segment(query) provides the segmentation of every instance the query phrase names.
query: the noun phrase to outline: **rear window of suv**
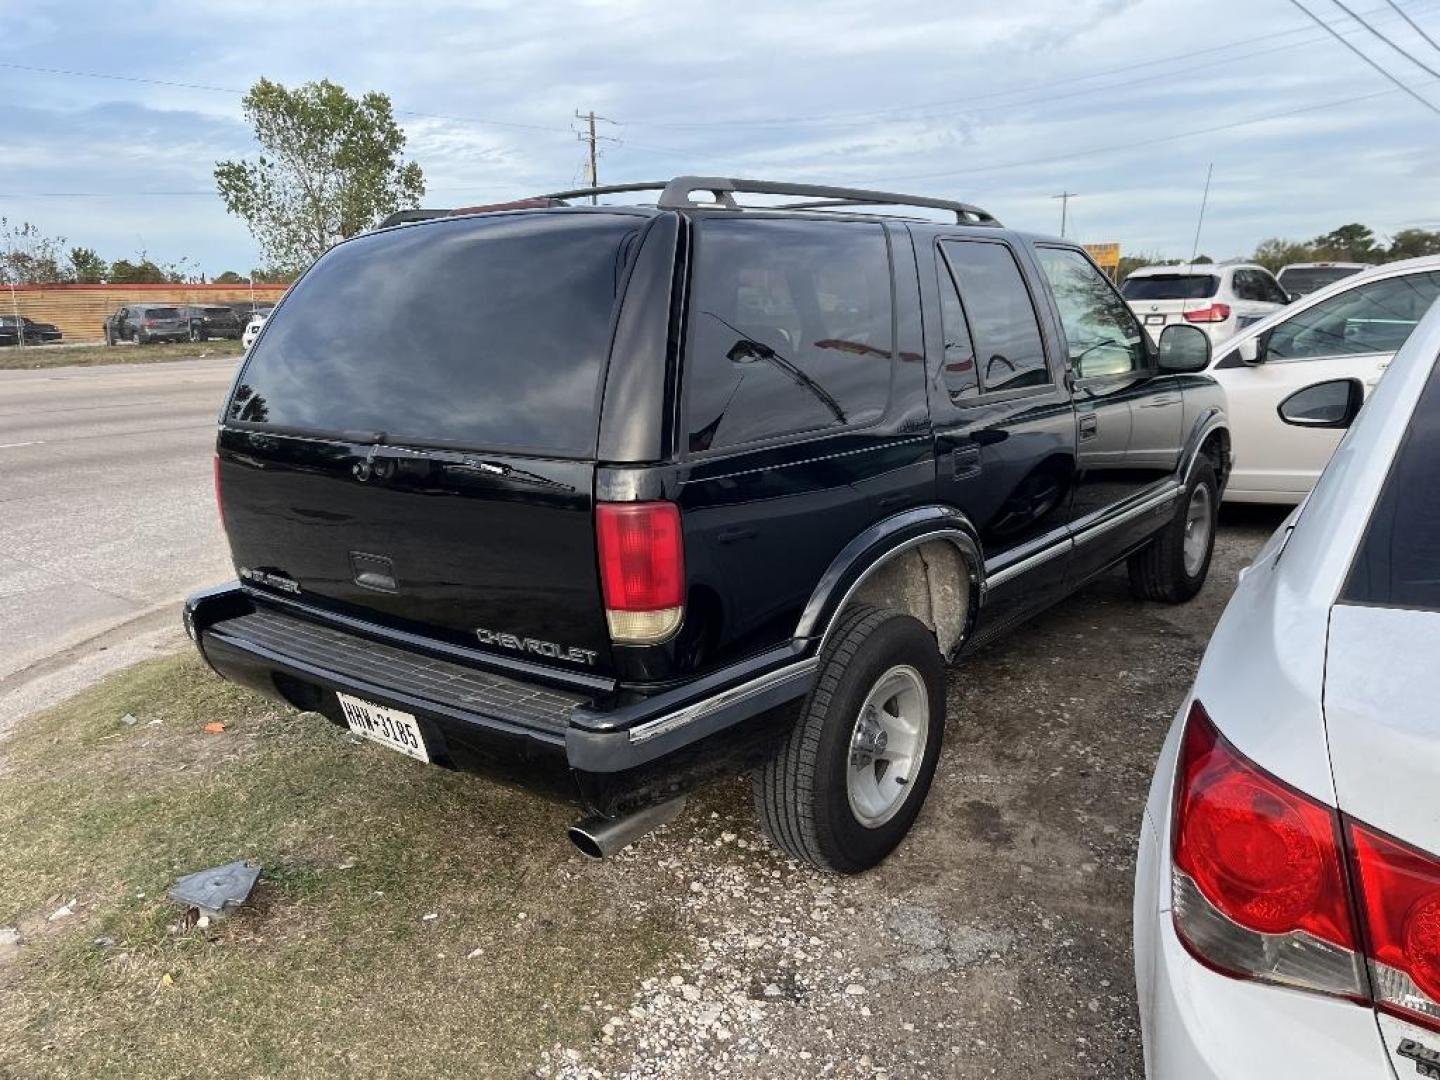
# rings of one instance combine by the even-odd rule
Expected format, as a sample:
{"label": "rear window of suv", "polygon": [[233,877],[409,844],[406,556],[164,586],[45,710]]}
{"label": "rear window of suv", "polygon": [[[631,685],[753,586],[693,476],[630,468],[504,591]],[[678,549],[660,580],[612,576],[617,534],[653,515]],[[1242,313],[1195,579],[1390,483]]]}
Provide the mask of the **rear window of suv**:
{"label": "rear window of suv", "polygon": [[388,442],[580,456],[593,453],[597,428],[599,384],[609,345],[612,317],[629,249],[645,220],[632,215],[581,212],[526,214],[454,219],[368,234],[335,247],[294,285],[253,349],[227,413],[228,420],[322,433],[385,433]]}
{"label": "rear window of suv", "polygon": [[689,314],[689,340],[685,370],[690,451],[699,452],[826,429],[863,426],[879,419],[889,402],[894,330],[888,242],[881,224],[767,219],[748,221],[716,217],[699,221]]}
{"label": "rear window of suv", "polygon": [[1219,287],[1220,280],[1218,276],[1201,274],[1162,274],[1130,277],[1121,285],[1121,295],[1128,300],[1181,300],[1210,298],[1215,295]]}

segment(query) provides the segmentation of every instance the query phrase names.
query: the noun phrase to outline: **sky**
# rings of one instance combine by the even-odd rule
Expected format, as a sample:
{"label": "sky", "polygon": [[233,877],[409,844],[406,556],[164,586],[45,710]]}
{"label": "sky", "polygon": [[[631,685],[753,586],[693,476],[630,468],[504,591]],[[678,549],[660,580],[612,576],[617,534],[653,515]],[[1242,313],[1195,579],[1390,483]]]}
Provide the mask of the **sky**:
{"label": "sky", "polygon": [[132,0],[128,3],[0,0],[0,101],[0,214],[116,258],[148,257],[212,274],[257,266],[260,256],[243,223],[225,213],[211,176],[215,162],[259,153],[239,108],[242,93],[262,75],[289,85],[327,77],[353,93],[386,92],[428,183],[424,206],[453,206],[499,201],[579,184],[586,160],[576,110],[600,114],[602,184],[697,173],[879,187],[975,202],[1014,228],[1058,233],[1062,191],[1070,191],[1068,235],[1174,257],[1190,256],[1208,167],[1214,172],[1198,249],[1219,259],[1247,254],[1266,236],[1308,238],[1355,220],[1385,235],[1407,226],[1440,227],[1440,52],[1398,14],[1395,5],[1440,42],[1440,0],[1345,0],[1354,12],[1415,58],[1409,60],[1328,0],[1303,0],[1348,41],[1435,106],[1429,111],[1308,18],[1293,0],[1006,0],[776,2],[656,0],[592,0],[578,3],[327,0],[272,4],[259,0]]}

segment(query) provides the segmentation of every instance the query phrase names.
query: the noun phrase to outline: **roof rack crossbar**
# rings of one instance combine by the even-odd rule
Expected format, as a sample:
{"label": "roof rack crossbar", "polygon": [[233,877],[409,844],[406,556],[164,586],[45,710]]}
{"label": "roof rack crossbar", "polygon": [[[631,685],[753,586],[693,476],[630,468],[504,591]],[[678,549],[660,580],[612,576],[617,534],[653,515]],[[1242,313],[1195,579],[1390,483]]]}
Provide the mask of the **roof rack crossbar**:
{"label": "roof rack crossbar", "polygon": [[[777,181],[765,181],[718,177],[681,176],[672,180],[592,187],[548,194],[544,197],[560,199],[655,190],[661,191],[656,204],[663,209],[687,209],[716,206],[729,210],[744,209],[733,199],[736,193],[806,197],[816,201],[783,206],[775,209],[813,209],[847,206],[905,206],[947,210],[954,213],[958,224],[1000,225],[995,217],[979,207],[958,201],[871,190]],[[694,201],[690,196],[697,191],[709,192],[714,200],[713,204]]]}

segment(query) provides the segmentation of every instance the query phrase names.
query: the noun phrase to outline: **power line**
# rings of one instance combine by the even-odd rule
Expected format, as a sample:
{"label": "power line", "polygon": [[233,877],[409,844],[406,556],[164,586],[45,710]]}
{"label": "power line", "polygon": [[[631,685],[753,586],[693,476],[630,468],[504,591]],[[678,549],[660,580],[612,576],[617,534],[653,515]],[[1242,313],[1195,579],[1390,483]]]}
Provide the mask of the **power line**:
{"label": "power line", "polygon": [[1424,29],[1419,26],[1403,8],[1394,0],[1387,0],[1388,4],[1433,48],[1440,52],[1440,46]]}
{"label": "power line", "polygon": [[[1125,83],[1076,91],[1076,94],[1108,90],[1142,81],[1170,78],[1177,74],[1292,49],[1299,45],[1323,40],[1305,27],[1262,35],[1125,65],[1118,67],[1010,89],[858,112],[728,120],[663,122],[651,121],[626,122],[626,126],[683,129],[726,127],[803,126],[847,121],[864,122],[898,112],[915,112],[952,105],[966,105],[1128,72],[1156,65],[1165,64],[1271,40],[1307,35],[1310,39],[1178,69],[1169,68],[1155,75]],[[1015,104],[1043,103],[1055,99],[1043,96],[1018,103],[1003,103],[985,108],[1005,108]],[[1367,15],[1386,14],[1385,8],[1375,8],[1365,11]],[[966,112],[981,111],[967,108]]]}
{"label": "power line", "polygon": [[1333,37],[1384,77],[1428,109],[1440,116],[1440,108],[1423,97],[1344,37],[1316,14],[1308,9],[1298,0],[1289,0],[1292,4],[1329,33]]}
{"label": "power line", "polygon": [[[1330,109],[1394,94],[1395,90],[1381,90],[1373,92],[1261,115],[1238,121],[1159,136],[1145,140],[1136,140],[1036,158],[1006,162],[994,165],[932,173],[882,177],[859,181],[859,183],[870,185],[902,181],[937,179],[1068,161],[1081,157],[1112,153],[1220,132],[1314,111]],[[1419,85],[1435,85],[1431,79]]]}
{"label": "power line", "polygon": [[1440,72],[1421,61],[1401,46],[1376,29],[1369,23],[1349,9],[1341,0],[1334,0],[1337,6],[1354,18],[1373,35],[1432,76],[1440,78]]}

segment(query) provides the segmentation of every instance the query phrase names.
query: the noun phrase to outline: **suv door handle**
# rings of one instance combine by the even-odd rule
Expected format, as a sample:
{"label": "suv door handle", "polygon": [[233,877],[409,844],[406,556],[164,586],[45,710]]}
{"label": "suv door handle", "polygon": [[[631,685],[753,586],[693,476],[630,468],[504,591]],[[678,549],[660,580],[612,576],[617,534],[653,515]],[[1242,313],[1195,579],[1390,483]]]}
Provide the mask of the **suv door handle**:
{"label": "suv door handle", "polygon": [[979,475],[982,471],[981,452],[979,447],[968,447],[961,449],[957,449],[952,452],[951,459],[953,475],[955,479],[964,479]]}
{"label": "suv door handle", "polygon": [[1172,396],[1164,396],[1147,400],[1141,403],[1140,408],[1154,408],[1170,406],[1176,403],[1178,399]]}
{"label": "suv door handle", "polygon": [[1079,419],[1079,436],[1082,440],[1093,438],[1098,434],[1098,419],[1094,413],[1082,415]]}

